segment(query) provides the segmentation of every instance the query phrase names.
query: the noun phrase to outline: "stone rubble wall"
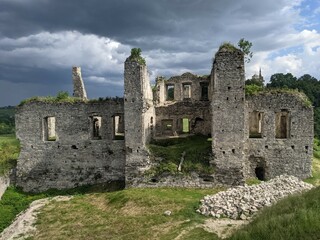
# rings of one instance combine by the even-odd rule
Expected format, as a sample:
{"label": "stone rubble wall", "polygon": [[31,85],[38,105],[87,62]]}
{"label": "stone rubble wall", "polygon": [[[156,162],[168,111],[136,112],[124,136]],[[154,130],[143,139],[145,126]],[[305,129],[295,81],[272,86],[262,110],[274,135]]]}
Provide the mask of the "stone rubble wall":
{"label": "stone rubble wall", "polygon": [[[106,101],[87,103],[82,102],[74,103],[55,103],[35,102],[27,103],[17,109],[16,120],[16,133],[21,145],[21,150],[19,158],[17,162],[16,184],[28,192],[40,192],[51,188],[60,189],[72,188],[83,185],[103,184],[109,182],[124,181],[125,149],[124,140],[115,140],[114,135],[113,116],[119,114],[123,114],[123,101]],[[55,117],[55,129],[56,139],[50,141],[45,138],[46,124],[46,116]],[[99,130],[100,137],[94,138],[92,134],[93,122],[92,120],[95,115],[101,117],[101,126]]]}
{"label": "stone rubble wall", "polygon": [[10,184],[10,180],[9,177],[5,176],[0,176],[0,201],[2,197],[2,196]]}
{"label": "stone rubble wall", "polygon": [[244,183],[243,165],[245,160],[244,155],[244,149],[245,137],[244,133],[245,121],[245,95],[244,88],[245,84],[244,61],[243,52],[238,49],[230,49],[223,47],[216,53],[213,65],[211,77],[211,85],[213,89],[212,94],[212,147],[214,158],[212,163],[216,168],[215,178],[223,184],[236,185],[240,185]]}
{"label": "stone rubble wall", "polygon": [[[255,177],[255,167],[259,164],[264,165],[266,179],[271,179],[282,174],[286,174],[295,176],[301,179],[307,178],[311,176],[311,169],[313,149],[313,138],[314,134],[313,129],[314,124],[313,119],[313,110],[312,106],[308,106],[296,93],[269,93],[268,92],[246,97],[246,115],[245,134],[247,137],[246,148],[245,152],[246,156],[245,174],[247,178]],[[248,138],[249,134],[249,112],[257,111],[263,113],[262,124],[262,134],[261,138]],[[289,112],[288,127],[288,137],[283,139],[276,138],[275,127],[276,129],[275,117],[277,112],[281,112],[281,110],[285,110]]]}
{"label": "stone rubble wall", "polygon": [[231,188],[226,191],[220,192],[214,195],[207,195],[201,201],[200,199],[201,204],[197,212],[207,216],[211,216],[216,218],[225,217],[233,219],[246,219],[251,217],[265,206],[269,206],[275,203],[279,200],[287,196],[309,190],[314,187],[312,185],[304,182],[293,176],[281,175],[267,182],[262,182],[261,184],[249,186],[242,186]]}
{"label": "stone rubble wall", "polygon": [[[190,133],[195,134],[201,134],[207,136],[211,134],[211,116],[210,101],[200,101],[192,103],[187,101],[183,102],[177,102],[167,106],[157,106],[155,109],[157,120],[156,127],[155,125],[156,136],[171,136],[175,134],[183,134],[183,129],[182,118],[189,118],[189,123]],[[171,119],[173,124],[172,131],[166,131],[165,126],[162,125],[161,121]]]}

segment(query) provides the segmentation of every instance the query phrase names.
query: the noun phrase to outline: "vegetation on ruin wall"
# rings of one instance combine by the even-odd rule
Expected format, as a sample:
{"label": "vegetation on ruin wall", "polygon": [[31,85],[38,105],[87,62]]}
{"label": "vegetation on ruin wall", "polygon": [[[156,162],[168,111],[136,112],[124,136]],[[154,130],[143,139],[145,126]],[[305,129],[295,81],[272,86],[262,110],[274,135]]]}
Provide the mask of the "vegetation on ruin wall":
{"label": "vegetation on ruin wall", "polygon": [[141,52],[142,52],[140,48],[134,48],[132,49],[131,50],[131,55],[129,56],[129,60],[138,62],[138,63],[142,65],[146,65],[146,63],[145,59],[141,56]]}
{"label": "vegetation on ruin wall", "polygon": [[37,96],[26,99],[22,101],[19,105],[20,106],[21,106],[27,103],[34,102],[54,103],[80,103],[78,102],[93,103],[97,102],[110,101],[123,102],[123,98],[117,97],[107,97],[103,98],[101,97],[97,99],[93,99],[85,100],[80,98],[69,96],[69,93],[64,91],[60,91],[57,95],[58,96],[47,96],[43,97]]}
{"label": "vegetation on ruin wall", "polygon": [[60,91],[56,96],[47,96],[43,97],[37,96],[26,99],[22,101],[19,105],[20,106],[21,106],[27,103],[34,102],[54,103],[66,102],[68,103],[85,102],[85,100],[80,99],[82,98],[77,98],[69,96],[69,93],[64,91]]}
{"label": "vegetation on ruin wall", "polygon": [[305,106],[310,107],[312,106],[312,104],[308,97],[302,92],[297,89],[293,89],[277,88],[264,88],[264,87],[253,84],[251,85],[246,85],[245,88],[245,92],[246,96],[251,96],[261,94],[267,95],[270,94],[276,94],[283,93],[290,94],[296,96],[303,102]]}
{"label": "vegetation on ruin wall", "polygon": [[197,135],[184,138],[174,138],[158,140],[153,140],[148,147],[149,147],[152,157],[153,161],[158,164],[152,168],[145,174],[155,176],[163,174],[161,173],[166,173],[175,174],[179,173],[178,168],[179,164],[181,160],[182,153],[185,152],[184,160],[182,164],[181,173],[187,174],[193,172],[208,174],[213,173],[214,169],[210,166],[211,152],[211,143],[206,136]]}
{"label": "vegetation on ruin wall", "polygon": [[10,169],[12,169],[16,164],[17,159],[19,155],[20,149],[20,145],[18,140],[16,139],[14,134],[9,134],[11,135],[0,135],[0,176],[2,176],[8,173]]}

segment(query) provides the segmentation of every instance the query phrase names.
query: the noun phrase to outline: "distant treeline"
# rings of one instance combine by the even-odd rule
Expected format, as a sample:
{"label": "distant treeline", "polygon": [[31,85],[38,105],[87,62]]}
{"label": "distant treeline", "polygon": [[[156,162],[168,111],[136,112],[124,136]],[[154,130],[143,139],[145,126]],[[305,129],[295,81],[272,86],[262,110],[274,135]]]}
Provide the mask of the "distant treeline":
{"label": "distant treeline", "polygon": [[11,134],[15,132],[15,119],[14,121],[15,108],[12,106],[8,106],[6,107],[0,107],[0,134]]}

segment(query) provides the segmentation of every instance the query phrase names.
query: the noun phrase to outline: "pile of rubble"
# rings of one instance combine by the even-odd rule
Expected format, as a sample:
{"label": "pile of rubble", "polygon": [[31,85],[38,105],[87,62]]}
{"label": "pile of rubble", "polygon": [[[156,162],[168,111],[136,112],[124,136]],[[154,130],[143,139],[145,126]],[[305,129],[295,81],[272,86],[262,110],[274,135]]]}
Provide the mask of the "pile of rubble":
{"label": "pile of rubble", "polygon": [[292,194],[298,193],[309,190],[313,187],[312,185],[304,182],[295,177],[286,175],[282,175],[267,182],[263,182],[257,185],[249,186],[242,186],[231,188],[226,191],[220,192],[214,195],[205,196],[204,199],[200,200],[201,204],[197,212],[207,216],[212,216],[216,218],[227,217],[233,219],[248,219],[260,209],[265,206],[270,206],[280,199]]}

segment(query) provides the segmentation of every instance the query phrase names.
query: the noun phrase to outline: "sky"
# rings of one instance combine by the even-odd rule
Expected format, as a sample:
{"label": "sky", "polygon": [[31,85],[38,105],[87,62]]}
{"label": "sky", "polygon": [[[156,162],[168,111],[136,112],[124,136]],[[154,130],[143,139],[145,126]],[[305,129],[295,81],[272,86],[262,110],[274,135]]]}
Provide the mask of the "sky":
{"label": "sky", "polygon": [[298,77],[308,74],[320,80],[320,0],[270,0],[266,1],[246,0],[89,0],[0,0],[0,106],[15,105],[24,99],[36,96],[54,96],[60,91],[68,91],[72,96],[72,66],[80,66],[89,98],[113,96],[123,96],[123,77],[124,61],[130,54],[131,48],[141,48],[147,63],[150,80],[154,82],[157,75],[168,77],[188,72],[200,75],[210,74],[213,57],[219,46],[225,41],[236,45],[242,37],[252,43],[253,58],[246,66],[246,79],[258,73],[260,68],[267,83],[272,74],[289,72]]}

